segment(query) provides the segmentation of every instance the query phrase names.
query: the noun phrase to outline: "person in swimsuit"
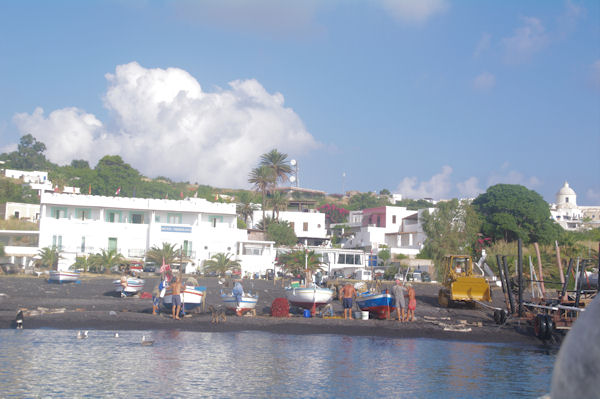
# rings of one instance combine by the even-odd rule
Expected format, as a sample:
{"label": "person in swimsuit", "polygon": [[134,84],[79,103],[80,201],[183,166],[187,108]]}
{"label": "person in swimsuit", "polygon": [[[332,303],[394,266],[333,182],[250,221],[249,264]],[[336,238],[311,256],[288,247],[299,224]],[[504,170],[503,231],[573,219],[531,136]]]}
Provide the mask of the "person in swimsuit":
{"label": "person in swimsuit", "polygon": [[408,288],[408,296],[409,300],[408,305],[408,318],[411,323],[414,319],[414,312],[416,309],[416,296],[415,291],[411,283],[407,284]]}
{"label": "person in swimsuit", "polygon": [[172,286],[172,318],[177,320],[181,320],[179,316],[181,305],[181,295],[182,285],[177,277],[173,277]]}
{"label": "person in swimsuit", "polygon": [[349,283],[346,283],[341,292],[343,300],[344,315],[344,319],[353,319],[352,314],[352,303],[353,299],[356,295],[356,291],[353,285]]}

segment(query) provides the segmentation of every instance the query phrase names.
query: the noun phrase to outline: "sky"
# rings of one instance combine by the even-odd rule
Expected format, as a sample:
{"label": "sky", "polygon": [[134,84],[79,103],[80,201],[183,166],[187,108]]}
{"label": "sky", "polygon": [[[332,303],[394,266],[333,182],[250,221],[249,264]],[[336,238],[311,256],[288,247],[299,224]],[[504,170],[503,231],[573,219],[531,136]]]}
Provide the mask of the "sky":
{"label": "sky", "polygon": [[499,183],[521,184],[541,194],[550,203],[566,180],[576,192],[578,205],[600,205],[600,1],[351,0],[307,1],[277,0],[200,0],[26,1],[0,1],[0,152],[15,151],[21,135],[30,134],[47,145],[46,158],[63,166],[75,159],[87,159],[93,168],[103,155],[119,155],[148,178],[160,176],[223,188],[250,188],[247,175],[259,162],[260,155],[275,148],[297,161],[299,186],[335,193],[351,190],[380,192],[383,188],[408,198],[470,198]]}

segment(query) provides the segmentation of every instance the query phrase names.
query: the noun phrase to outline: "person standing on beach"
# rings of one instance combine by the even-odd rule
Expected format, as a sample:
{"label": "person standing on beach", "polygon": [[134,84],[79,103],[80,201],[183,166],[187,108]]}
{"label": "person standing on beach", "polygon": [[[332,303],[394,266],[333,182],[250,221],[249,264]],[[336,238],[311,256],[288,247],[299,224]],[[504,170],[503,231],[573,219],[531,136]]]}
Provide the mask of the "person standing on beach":
{"label": "person standing on beach", "polygon": [[353,285],[347,282],[342,289],[342,293],[344,313],[344,319],[353,319],[352,314],[352,309],[353,299],[356,295],[356,291]]}
{"label": "person standing on beach", "polygon": [[180,319],[179,315],[181,307],[181,298],[180,294],[181,294],[182,285],[180,281],[177,277],[173,277],[171,285],[172,291],[172,318],[178,320]]}
{"label": "person standing on beach", "polygon": [[395,283],[391,290],[394,297],[396,310],[398,319],[400,322],[406,321],[405,310],[405,304],[404,295],[405,289],[402,285],[400,280],[398,278]]}
{"label": "person standing on beach", "polygon": [[416,296],[414,288],[413,288],[411,283],[407,283],[408,291],[408,296],[409,300],[408,305],[408,318],[411,323],[414,319],[414,312],[416,309]]}

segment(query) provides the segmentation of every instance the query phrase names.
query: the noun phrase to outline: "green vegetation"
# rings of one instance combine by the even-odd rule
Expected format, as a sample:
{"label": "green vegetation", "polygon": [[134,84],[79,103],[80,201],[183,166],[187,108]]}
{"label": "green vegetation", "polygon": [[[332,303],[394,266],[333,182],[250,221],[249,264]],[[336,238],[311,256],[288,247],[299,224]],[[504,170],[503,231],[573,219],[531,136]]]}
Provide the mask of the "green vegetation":
{"label": "green vegetation", "polygon": [[147,251],[146,256],[146,261],[155,263],[157,265],[168,264],[173,263],[176,259],[178,254],[175,245],[169,243],[163,242],[161,247],[153,246]]}
{"label": "green vegetation", "polygon": [[231,259],[232,255],[223,253],[217,253],[210,258],[212,259],[205,261],[205,272],[214,272],[218,275],[222,276],[228,271],[232,271],[240,266],[239,262]]}
{"label": "green vegetation", "polygon": [[46,247],[39,250],[38,254],[40,258],[36,262],[36,266],[46,268],[53,270],[57,270],[58,262],[61,257],[59,252],[56,247]]}
{"label": "green vegetation", "polygon": [[266,236],[267,240],[275,241],[275,245],[280,246],[292,246],[296,244],[298,240],[296,235],[293,229],[289,223],[285,221],[274,221],[268,224]]}
{"label": "green vegetation", "polygon": [[472,205],[482,217],[483,223],[481,231],[484,236],[489,237],[494,241],[502,239],[508,242],[514,241],[520,238],[526,243],[538,242],[543,244],[553,242],[560,234],[561,228],[550,219],[550,213],[548,205],[539,194],[520,185],[498,184],[487,189],[486,193],[480,195],[474,200]]}
{"label": "green vegetation", "polygon": [[292,252],[281,254],[278,259],[278,265],[282,268],[285,273],[290,273],[296,276],[306,272],[306,281],[312,281],[312,274],[317,271],[323,269],[321,262],[321,255],[317,254],[313,251],[298,250]]}
{"label": "green vegetation", "polygon": [[12,202],[27,203],[39,203],[39,198],[36,191],[29,188],[29,186],[17,180],[2,176],[0,179],[0,203]]}

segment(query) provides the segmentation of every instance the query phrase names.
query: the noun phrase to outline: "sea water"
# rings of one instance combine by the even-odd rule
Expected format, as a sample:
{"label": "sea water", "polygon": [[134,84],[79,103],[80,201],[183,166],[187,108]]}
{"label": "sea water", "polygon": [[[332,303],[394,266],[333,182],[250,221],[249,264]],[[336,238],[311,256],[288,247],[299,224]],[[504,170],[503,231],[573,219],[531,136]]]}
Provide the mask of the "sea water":
{"label": "sea water", "polygon": [[[0,330],[0,397],[115,397],[120,398],[179,397],[258,398],[396,398],[400,397],[431,398],[491,397],[496,398],[536,398],[548,392],[556,352],[537,347],[418,339],[399,339],[329,335],[282,335],[260,332],[207,333],[176,331],[121,331],[116,339],[114,331],[89,331],[87,339],[77,339],[77,331],[39,329],[35,330]],[[155,341],[152,346],[141,346],[142,334]]]}

